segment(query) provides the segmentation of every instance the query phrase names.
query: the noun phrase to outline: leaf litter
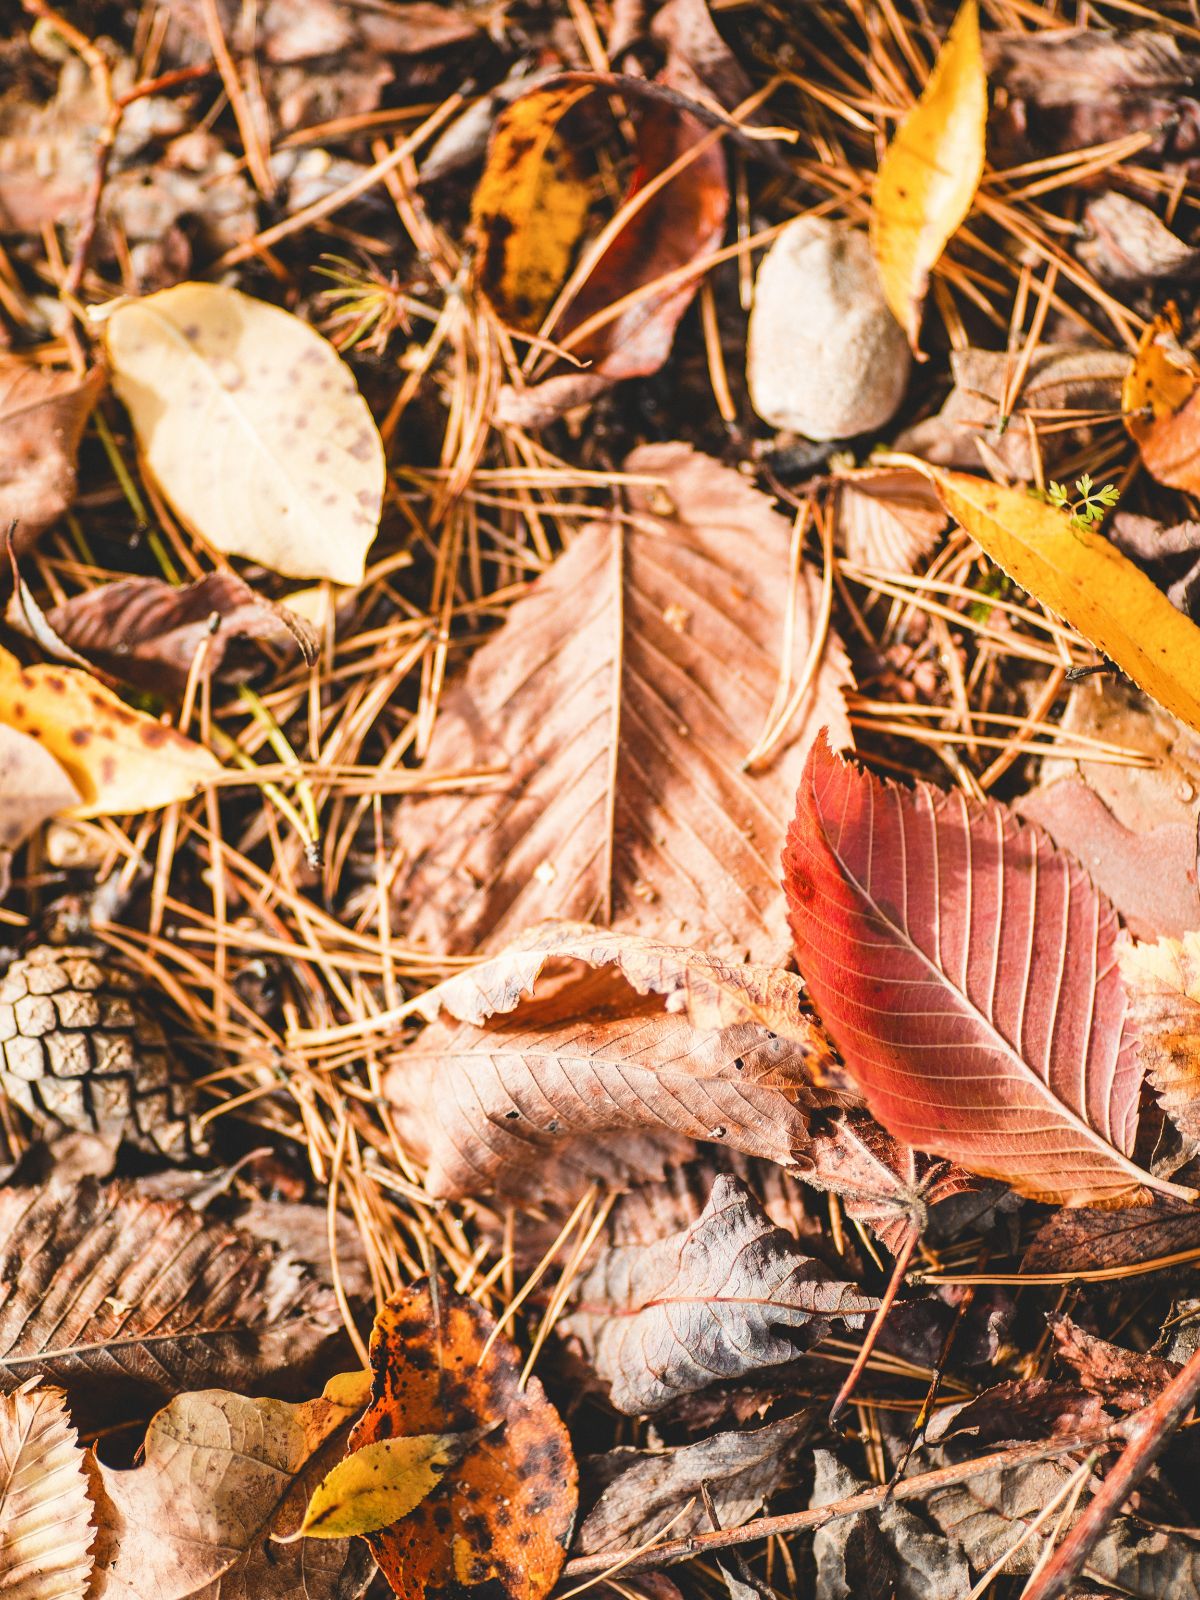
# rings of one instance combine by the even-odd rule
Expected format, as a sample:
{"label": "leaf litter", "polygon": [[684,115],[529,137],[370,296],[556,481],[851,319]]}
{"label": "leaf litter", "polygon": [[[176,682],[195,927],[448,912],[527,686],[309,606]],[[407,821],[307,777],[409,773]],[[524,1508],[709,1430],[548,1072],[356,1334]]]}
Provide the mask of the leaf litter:
{"label": "leaf litter", "polygon": [[[569,1592],[603,1574],[630,1594],[1013,1595],[1194,1590],[1196,1503],[1187,1412],[1196,1392],[1197,1128],[1196,403],[1196,22],[1184,0],[1065,21],[1049,3],[710,6],[699,0],[539,8],[344,4],[63,7],[27,0],[6,44],[0,128],[0,504],[8,550],[0,703],[4,1070],[0,1076],[3,1397],[4,1553],[32,1595],[296,1594]],[[816,235],[856,267],[770,281],[795,239]]]}

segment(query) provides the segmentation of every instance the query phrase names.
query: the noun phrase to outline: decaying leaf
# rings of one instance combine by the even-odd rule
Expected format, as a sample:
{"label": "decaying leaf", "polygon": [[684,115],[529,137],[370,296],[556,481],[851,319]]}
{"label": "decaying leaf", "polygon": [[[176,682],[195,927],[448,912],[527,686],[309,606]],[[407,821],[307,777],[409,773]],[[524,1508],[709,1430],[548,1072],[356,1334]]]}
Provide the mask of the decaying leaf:
{"label": "decaying leaf", "polygon": [[880,164],[872,199],[871,237],[888,303],[916,351],[929,274],[971,207],[984,168],[987,86],[982,57],[977,0],[964,0],[918,102],[899,125]]}
{"label": "decaying leaf", "polygon": [[164,723],[131,708],[103,684],[76,667],[38,664],[23,669],[15,656],[0,647],[0,723],[39,741],[64,771],[82,799],[71,813],[80,818],[151,810],[193,796],[222,770],[211,752]]}
{"label": "decaying leaf", "polygon": [[1153,1401],[1180,1372],[1180,1364],[1153,1355],[1126,1349],[1088,1332],[1063,1313],[1055,1313],[1046,1321],[1053,1338],[1056,1358],[1067,1366],[1085,1389],[1099,1397],[1108,1408],[1121,1413],[1141,1410]]}
{"label": "decaying leaf", "polygon": [[135,1469],[117,1470],[97,1461],[92,1469],[97,1523],[96,1568],[88,1600],[212,1600],[239,1594],[261,1600],[357,1600],[371,1581],[370,1562],[361,1546],[344,1540],[282,1542],[297,1531],[313,1487],[344,1447],[350,1424],[368,1396],[358,1374],[332,1379],[321,1398],[296,1405],[273,1399],[252,1399],[217,1389],[180,1395],[153,1418],[146,1433],[143,1461]]}
{"label": "decaying leaf", "polygon": [[76,458],[86,423],[104,385],[104,374],[98,367],[81,379],[71,373],[43,370],[8,354],[0,354],[0,546],[6,549],[8,525],[17,523],[13,536],[17,550],[27,549],[39,532],[69,508],[75,492]]}
{"label": "decaying leaf", "polygon": [[675,1538],[711,1527],[700,1487],[707,1484],[721,1527],[738,1527],[756,1514],[788,1473],[796,1452],[812,1426],[810,1417],[802,1412],[760,1428],[712,1435],[690,1446],[652,1452],[619,1448],[594,1463],[608,1483],[582,1524],[572,1549],[578,1555],[609,1549],[624,1549],[649,1542],[668,1522]]}
{"label": "decaying leaf", "polygon": [[1007,574],[1056,614],[1064,618],[1143,689],[1192,728],[1200,729],[1200,627],[1179,612],[1149,578],[1096,529],[1085,526],[1024,490],[1004,487],[983,479],[922,465],[950,514]]}
{"label": "decaying leaf", "polygon": [[1123,388],[1122,408],[1130,435],[1136,440],[1145,468],[1162,483],[1193,493],[1200,492],[1200,360],[1180,344],[1181,321],[1173,303],[1147,325]]}
{"label": "decaying leaf", "polygon": [[0,1399],[0,1590],[7,1600],[85,1600],[93,1564],[90,1552],[94,1531],[82,1450],[66,1410],[63,1392],[53,1388],[25,1386]]}
{"label": "decaying leaf", "polygon": [[486,1593],[500,1600],[539,1600],[554,1587],[570,1540],[577,1500],[577,1472],[567,1431],[536,1377],[520,1383],[520,1355],[482,1307],[441,1284],[418,1283],[392,1297],[379,1312],[371,1337],[372,1402],[349,1436],[350,1452],[396,1437],[478,1431],[462,1458],[408,1517],[366,1539],[392,1589],[405,1600],[420,1600],[439,1591],[452,1573],[461,1593]]}
{"label": "decaying leaf", "polygon": [[[511,612],[503,629],[475,653],[463,681],[443,699],[426,759],[434,768],[506,767],[508,784],[487,794],[413,798],[399,810],[398,830],[406,855],[395,885],[409,934],[451,954],[502,946],[531,925],[551,917],[584,919],[726,954],[773,962],[788,948],[775,864],[807,746],[826,719],[838,744],[851,743],[841,692],[850,676],[840,641],[829,638],[812,686],[767,770],[742,772],[741,762],[775,702],[787,624],[789,526],[739,475],[680,444],[643,446],[624,465],[640,480],[631,489],[634,519],[590,524]],[[802,570],[795,595],[795,625],[786,669],[796,683],[813,640],[820,598],[816,578]]]}
{"label": "decaying leaf", "polygon": [[836,471],[838,530],[847,556],[854,562],[886,571],[908,572],[930,551],[949,520],[932,486],[918,473],[902,468],[867,468]]}
{"label": "decaying leaf", "polygon": [[733,1177],[717,1176],[706,1208],[694,1226],[647,1246],[611,1247],[579,1282],[570,1314],[560,1322],[560,1332],[578,1339],[600,1378],[611,1386],[611,1404],[631,1416],[659,1410],[675,1399],[719,1379],[729,1379],[789,1360],[825,1336],[831,1319],[854,1319],[870,1313],[878,1303],[851,1284],[836,1280],[821,1263],[805,1255],[790,1234],[772,1225],[748,1190]]}
{"label": "decaying leaf", "polygon": [[238,575],[220,570],[181,588],[156,578],[133,578],[98,586],[57,605],[46,614],[46,622],[65,645],[111,676],[161,694],[166,689],[183,692],[197,651],[206,640],[206,671],[228,675],[227,653],[241,641],[258,641],[309,661],[316,659],[317,635],[304,619],[256,594]]}
{"label": "decaying leaf", "polygon": [[532,88],[506,108],[494,126],[486,162],[472,201],[472,227],[479,250],[479,284],[506,320],[521,329],[535,329],[566,276],[589,211],[589,192],[572,143],[561,125],[572,109],[595,92],[590,86]]}
{"label": "decaying leaf", "polygon": [[1195,620],[1200,619],[1200,522],[1189,519],[1167,525],[1155,519],[1125,512],[1117,512],[1105,526],[1107,534],[1122,551],[1144,567],[1176,607]]}
{"label": "decaying leaf", "polygon": [[305,1537],[340,1538],[377,1532],[406,1516],[419,1505],[481,1435],[481,1429],[459,1434],[428,1434],[381,1439],[357,1449],[336,1465],[314,1490],[299,1530]]}
{"label": "decaying leaf", "polygon": [[1129,1025],[1135,1037],[1142,1065],[1164,1109],[1194,1150],[1200,1147],[1200,931],[1186,932],[1181,939],[1163,938],[1156,943],[1126,944],[1120,951],[1121,968],[1129,998]]}
{"label": "decaying leaf", "polygon": [[64,769],[36,738],[0,723],[0,850],[15,850],[42,822],[71,810],[80,803],[82,796]]}
{"label": "decaying leaf", "polygon": [[1075,254],[1102,283],[1140,284],[1194,277],[1200,269],[1200,252],[1185,245],[1161,220],[1151,208],[1114,189],[1089,198],[1085,206],[1083,220],[1087,235],[1076,247]]}
{"label": "decaying leaf", "polygon": [[1118,1211],[1098,1210],[1063,1210],[1054,1214],[1037,1232],[1025,1253],[1022,1264],[1023,1272],[1073,1275],[1086,1272],[1105,1273],[1155,1262],[1170,1268],[1176,1257],[1200,1250],[1200,1208],[1157,1195],[1144,1204]]}
{"label": "decaying leaf", "polygon": [[784,856],[784,877],[798,964],[824,1022],[873,1113],[897,1138],[1010,1184],[1020,1192],[1066,1205],[1122,1202],[1145,1184],[1180,1193],[1143,1172],[1132,1159],[1142,1072],[1124,1027],[1125,999],[1116,962],[1117,923],[1111,908],[1074,862],[997,802],[980,803],[921,784],[911,791],[859,771],[818,743],[810,754]]}
{"label": "decaying leaf", "polygon": [[182,1202],[144,1199],[133,1188],[87,1180],[79,1184],[53,1183],[38,1189],[0,1188],[0,1390],[9,1390],[37,1375],[64,1387],[79,1422],[115,1403],[155,1403],[181,1390],[218,1381],[240,1389],[269,1387],[279,1392],[308,1381],[317,1362],[337,1347],[342,1324],[333,1292],[316,1285],[295,1260],[219,1221],[203,1218]]}
{"label": "decaying leaf", "polygon": [[[722,1141],[749,1153],[786,1163],[796,1148],[807,1143],[810,1113],[829,1100],[812,1086],[828,1056],[823,1037],[800,1008],[801,987],[792,975],[769,968],[737,965],[633,935],[568,924],[535,931],[517,946],[440,985],[425,997],[422,1008],[429,1017],[444,1009],[463,1023],[435,1022],[395,1059],[384,1078],[395,1127],[415,1156],[428,1166],[427,1187],[438,1196],[459,1196],[493,1189],[544,1196],[558,1189],[568,1193],[592,1176],[626,1178],[629,1153],[619,1136],[633,1133]],[[537,994],[538,974],[544,974],[545,993]]]}
{"label": "decaying leaf", "polygon": [[377,533],[386,473],[382,441],[351,371],[331,344],[311,327],[279,308],[217,284],[185,283],[139,300],[118,302],[103,324],[115,390],[129,411],[146,465],[183,521],[216,548],[293,576],[356,584],[362,582],[366,553]]}

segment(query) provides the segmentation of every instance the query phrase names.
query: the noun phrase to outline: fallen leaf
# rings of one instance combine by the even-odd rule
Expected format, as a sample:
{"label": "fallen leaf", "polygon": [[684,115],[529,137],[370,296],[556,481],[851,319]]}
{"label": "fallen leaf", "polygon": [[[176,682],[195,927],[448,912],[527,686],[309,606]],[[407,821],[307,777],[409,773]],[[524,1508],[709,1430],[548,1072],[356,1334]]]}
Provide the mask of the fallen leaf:
{"label": "fallen leaf", "polygon": [[[718,1141],[785,1164],[808,1139],[810,1114],[831,1101],[812,1087],[828,1051],[822,1036],[801,1009],[801,985],[789,974],[768,968],[737,965],[647,939],[571,924],[534,931],[525,941],[435,988],[421,1002],[425,1016],[445,1009],[462,1024],[434,1023],[392,1061],[383,1080],[394,1126],[406,1146],[427,1169],[426,1187],[441,1198],[487,1192],[571,1193],[592,1176],[609,1177],[628,1152],[612,1135],[652,1133]],[[583,966],[570,982],[562,969],[568,962]],[[548,993],[535,993],[540,973]]]}
{"label": "fallen leaf", "polygon": [[1076,1384],[1037,1378],[1004,1381],[987,1389],[966,1402],[939,1407],[930,1418],[924,1437],[930,1443],[940,1443],[951,1438],[969,1438],[973,1449],[978,1445],[1068,1436],[1102,1428],[1106,1421],[1099,1399]]}
{"label": "fallen leaf", "polygon": [[[789,595],[787,522],[742,477],[682,445],[653,445],[637,450],[624,464],[629,473],[656,481],[631,488],[634,518],[590,524],[510,612],[506,625],[474,654],[462,682],[444,696],[426,758],[437,769],[507,768],[507,786],[485,795],[445,795],[404,801],[396,823],[406,856],[395,889],[409,935],[450,954],[501,947],[532,925],[552,917],[584,919],[751,959],[776,961],[788,948],[775,864],[807,745],[826,719],[839,743],[851,743],[841,692],[851,677],[839,640],[829,638],[812,687],[767,770],[743,773],[740,762],[772,709],[786,634]],[[820,608],[817,579],[800,572],[788,669],[794,683],[803,669]]]}
{"label": "fallen leaf", "polygon": [[577,1284],[571,1312],[559,1322],[559,1333],[578,1339],[600,1378],[610,1386],[611,1405],[628,1416],[658,1411],[683,1394],[793,1359],[825,1336],[831,1319],[855,1319],[871,1313],[878,1303],[854,1285],[836,1280],[821,1263],[805,1255],[790,1234],[772,1225],[748,1190],[733,1177],[718,1175],[704,1212],[692,1227],[647,1246],[611,1247]]}
{"label": "fallen leaf", "polygon": [[[29,548],[41,531],[68,509],[75,495],[77,453],[87,420],[104,386],[104,373],[96,367],[82,379],[71,373],[43,370],[11,355],[0,353],[0,531],[15,523],[11,538],[19,552]],[[4,531],[0,553],[8,547],[9,535]]]}
{"label": "fallen leaf", "polygon": [[616,1448],[591,1466],[594,1474],[600,1472],[608,1482],[580,1528],[571,1552],[577,1555],[646,1544],[669,1523],[674,1538],[711,1527],[702,1497],[701,1486],[708,1485],[721,1528],[739,1527],[753,1517],[781,1484],[813,1423],[805,1412],[759,1428],[712,1435],[693,1445],[651,1452],[626,1448]]}
{"label": "fallen leaf", "polygon": [[1132,1160],[1142,1074],[1124,1027],[1125,999],[1116,962],[1117,923],[1111,908],[1074,862],[996,802],[977,802],[921,784],[911,791],[861,772],[818,742],[809,757],[784,855],[784,878],[798,963],[819,1013],[875,1117],[899,1139],[1052,1203],[1075,1205],[1128,1201],[1142,1185],[1192,1196],[1143,1172]]}
{"label": "fallen leaf", "polygon": [[918,561],[930,551],[950,519],[932,487],[920,474],[904,468],[874,468],[869,465],[860,469],[845,468],[835,471],[834,480],[837,490],[837,526],[846,555],[854,562],[887,572],[911,572]]}
{"label": "fallen leaf", "polygon": [[[650,22],[650,36],[664,47],[669,57],[686,64],[695,78],[726,111],[733,111],[751,96],[753,86],[737,59],[716,28],[706,0],[667,0],[656,9]],[[608,52],[611,60],[634,39],[633,29],[628,29],[625,41],[618,37],[618,7],[613,7],[613,31],[608,40]],[[762,114],[760,110],[746,119],[751,127]]]}
{"label": "fallen leaf", "polygon": [[929,274],[970,209],[984,169],[987,89],[982,55],[977,0],[964,0],[918,101],[900,123],[879,166],[872,199],[871,238],[887,301],[916,352]]}
{"label": "fallen leaf", "polygon": [[15,656],[0,647],[0,723],[39,741],[64,771],[82,799],[69,813],[80,818],[145,811],[190,798],[222,771],[211,752],[164,723],[131,708],[103,684],[78,668],[37,664],[23,669]]}
{"label": "fallen leaf", "polygon": [[288,575],[361,584],[367,551],[377,533],[386,474],[382,441],[351,372],[332,345],[307,324],[277,307],[223,286],[188,282],[136,301],[118,302],[102,325],[115,391],[128,409],[146,466],[183,522],[221,552],[243,556]]}
{"label": "fallen leaf", "polygon": [[380,1439],[355,1451],[334,1467],[314,1490],[299,1531],[306,1537],[339,1538],[376,1532],[409,1515],[441,1481],[484,1430],[474,1430],[469,1433],[420,1435]]}
{"label": "fallen leaf", "polygon": [[1180,1372],[1179,1363],[1141,1352],[1128,1350],[1088,1332],[1060,1311],[1047,1318],[1047,1325],[1054,1340],[1054,1352],[1057,1359],[1069,1367],[1083,1387],[1100,1398],[1112,1410],[1125,1414],[1145,1409]]}
{"label": "fallen leaf", "polygon": [[366,1401],[366,1386],[351,1375],[330,1381],[322,1398],[295,1405],[273,1399],[253,1399],[216,1389],[180,1395],[153,1418],[146,1433],[143,1462],[134,1469],[116,1470],[98,1461],[91,1467],[98,1536],[91,1600],[214,1600],[235,1595],[264,1600],[359,1600],[372,1576],[366,1552],[346,1540],[280,1543],[296,1532],[312,1489],[345,1444],[350,1422]]}
{"label": "fallen leaf", "polygon": [[90,1179],[78,1184],[55,1183],[36,1189],[0,1188],[0,1390],[10,1390],[36,1374],[66,1389],[77,1420],[104,1420],[112,1407],[145,1404],[214,1379],[239,1388],[303,1385],[341,1339],[341,1318],[333,1292],[319,1287],[292,1258],[219,1221],[201,1217],[185,1203],[143,1199],[128,1185],[103,1186]]}
{"label": "fallen leaf", "polygon": [[533,88],[506,108],[494,125],[485,165],[472,200],[471,226],[478,251],[479,284],[505,320],[520,329],[535,330],[566,277],[589,212],[589,190],[563,122],[577,105],[595,94],[592,86]]}
{"label": "fallen leaf", "polygon": [[456,1593],[484,1592],[498,1600],[540,1600],[555,1586],[570,1540],[577,1500],[577,1472],[568,1433],[535,1376],[522,1384],[520,1355],[481,1306],[439,1283],[434,1293],[424,1280],[392,1297],[379,1312],[371,1337],[372,1402],[349,1436],[351,1453],[401,1435],[479,1431],[461,1460],[406,1518],[366,1539],[393,1591],[407,1600],[420,1600],[439,1591],[453,1573]]}
{"label": "fallen leaf", "polygon": [[1030,1274],[1047,1273],[1072,1275],[1087,1272],[1110,1274],[1125,1268],[1160,1262],[1165,1267],[1173,1266],[1175,1256],[1200,1250],[1200,1211],[1193,1205],[1155,1196],[1144,1204],[1114,1212],[1104,1210],[1060,1211],[1043,1224],[1030,1243],[1022,1260],[1022,1270]]}
{"label": "fallen leaf", "polygon": [[26,1386],[0,1398],[0,1590],[7,1600],[84,1600],[94,1563],[90,1552],[94,1531],[82,1450],[67,1413],[62,1392],[53,1388]]}
{"label": "fallen leaf", "polygon": [[1136,1040],[1141,1063],[1162,1107],[1195,1153],[1200,1147],[1200,931],[1186,932],[1181,939],[1163,938],[1156,943],[1126,944],[1120,950],[1121,969],[1129,999],[1129,1027]]}
{"label": "fallen leaf", "polygon": [[45,621],[64,644],[110,675],[161,695],[167,686],[177,695],[183,692],[197,651],[206,640],[205,673],[230,675],[225,656],[241,641],[260,641],[311,663],[318,653],[317,635],[302,618],[256,594],[240,577],[230,571],[219,571],[179,588],[157,578],[135,578],[99,585],[48,610]]}
{"label": "fallen leaf", "polygon": [[1187,520],[1167,526],[1153,518],[1118,511],[1105,526],[1107,535],[1122,552],[1137,561],[1167,595],[1171,603],[1194,620],[1200,619],[1200,522]]}
{"label": "fallen leaf", "polygon": [[1129,353],[1084,346],[1046,343],[1033,353],[1017,394],[1007,392],[1017,370],[1017,358],[1011,353],[970,348],[949,352],[954,387],[939,413],[900,432],[894,447],[936,465],[974,472],[987,462],[1016,483],[1036,480],[1039,465],[1048,472],[1096,445],[1097,420],[1116,420],[1120,410],[1121,387],[1130,366]]}
{"label": "fallen leaf", "polygon": [[1146,575],[1095,528],[1086,527],[1026,491],[921,464],[951,516],[1013,580],[1077,630],[1162,705],[1193,728],[1200,729],[1200,628],[1180,613]]}
{"label": "fallen leaf", "polygon": [[1075,248],[1076,257],[1104,284],[1143,284],[1194,277],[1200,269],[1200,250],[1189,248],[1162,222],[1153,210],[1117,190],[1107,190],[1100,195],[1089,197],[1084,207],[1083,224],[1087,234]]}
{"label": "fallen leaf", "polygon": [[80,792],[66,772],[37,739],[0,723],[0,850],[14,850],[47,819],[71,810],[81,802]]}
{"label": "fallen leaf", "polygon": [[1146,326],[1122,391],[1122,408],[1129,433],[1137,442],[1144,466],[1159,482],[1193,493],[1200,492],[1200,361],[1180,344],[1181,321],[1173,303]]}

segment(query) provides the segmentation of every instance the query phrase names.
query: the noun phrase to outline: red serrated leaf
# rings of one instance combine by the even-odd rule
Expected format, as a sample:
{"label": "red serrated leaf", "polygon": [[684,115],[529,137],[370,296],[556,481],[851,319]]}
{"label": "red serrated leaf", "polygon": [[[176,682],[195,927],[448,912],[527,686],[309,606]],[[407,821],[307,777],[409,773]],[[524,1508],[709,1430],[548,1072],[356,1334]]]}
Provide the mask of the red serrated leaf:
{"label": "red serrated leaf", "polygon": [[1124,1034],[1125,997],[1116,961],[1116,914],[1076,862],[998,803],[980,803],[921,784],[910,790],[862,772],[817,741],[808,757],[784,854],[784,878],[798,962],[821,1016],[874,1115],[898,1138],[1047,1201],[1071,1205],[1120,1203],[1142,1184],[1193,1197],[1142,1172],[1132,1160],[1142,1071]]}

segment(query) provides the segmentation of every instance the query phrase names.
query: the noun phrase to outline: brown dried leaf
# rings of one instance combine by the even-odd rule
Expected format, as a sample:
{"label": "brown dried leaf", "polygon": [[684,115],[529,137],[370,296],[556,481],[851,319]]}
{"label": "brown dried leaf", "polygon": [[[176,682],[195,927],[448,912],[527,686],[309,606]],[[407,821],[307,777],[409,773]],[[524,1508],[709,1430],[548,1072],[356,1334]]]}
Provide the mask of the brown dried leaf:
{"label": "brown dried leaf", "polygon": [[1200,1210],[1193,1206],[1156,1197],[1144,1204],[1119,1212],[1062,1210],[1050,1218],[1034,1237],[1023,1259],[1023,1271],[1029,1274],[1046,1273],[1070,1275],[1087,1272],[1107,1273],[1151,1263],[1168,1268],[1179,1253],[1191,1254],[1200,1249]]}
{"label": "brown dried leaf", "polygon": [[24,1387],[0,1399],[0,1591],[7,1600],[84,1600],[93,1566],[90,1550],[94,1536],[83,1453],[66,1410],[63,1392],[54,1388]]}
{"label": "brown dried leaf", "polygon": [[43,370],[8,354],[0,354],[0,546],[7,549],[7,526],[15,521],[14,541],[18,552],[28,548],[39,533],[69,507],[75,494],[76,458],[85,425],[105,383],[103,371],[97,367],[81,379],[72,373]]}
{"label": "brown dried leaf", "polygon": [[809,1415],[801,1412],[758,1429],[715,1434],[690,1446],[653,1452],[624,1448],[615,1449],[592,1465],[592,1473],[601,1472],[608,1483],[582,1524],[571,1550],[578,1555],[645,1544],[669,1522],[674,1538],[711,1527],[700,1489],[707,1483],[721,1528],[737,1527],[752,1518],[781,1483],[812,1424]]}
{"label": "brown dried leaf", "polygon": [[934,489],[919,473],[907,468],[867,468],[837,471],[837,527],[847,556],[855,562],[887,571],[908,572],[929,552],[949,520]]}
{"label": "brown dried leaf", "polygon": [[279,1542],[298,1529],[312,1489],[344,1449],[350,1422],[368,1398],[364,1376],[350,1373],[331,1381],[321,1398],[294,1405],[273,1399],[253,1399],[216,1389],[180,1395],[153,1418],[147,1431],[142,1464],[122,1472],[96,1461],[92,1472],[98,1536],[91,1600],[223,1600],[234,1596],[265,1600],[357,1600],[371,1581],[370,1561],[363,1547],[348,1540]]}
{"label": "brown dried leaf", "polygon": [[1200,1146],[1200,931],[1188,931],[1180,941],[1172,938],[1121,948],[1121,967],[1129,1000],[1129,1026],[1136,1038],[1139,1056],[1162,1107],[1194,1151]]}
{"label": "brown dried leaf", "polygon": [[[502,631],[475,653],[462,683],[445,696],[426,759],[434,767],[507,766],[508,786],[484,795],[443,795],[406,801],[397,822],[407,859],[396,886],[409,935],[450,953],[500,947],[521,930],[548,917],[579,918],[771,962],[789,948],[776,864],[806,748],[827,717],[837,743],[851,742],[840,691],[851,679],[840,641],[829,639],[811,691],[768,770],[747,774],[739,766],[775,699],[788,605],[788,524],[741,476],[680,444],[644,446],[626,461],[627,471],[659,482],[633,489],[634,521],[591,524],[513,609]],[[803,669],[818,611],[818,582],[805,571],[800,577],[789,669],[793,683]]]}
{"label": "brown dried leaf", "polygon": [[1055,1355],[1072,1369],[1085,1389],[1100,1396],[1106,1406],[1121,1412],[1141,1410],[1159,1395],[1181,1370],[1178,1363],[1143,1353],[1130,1351],[1089,1333],[1062,1313],[1054,1313],[1046,1321],[1055,1342]]}
{"label": "brown dried leaf", "polygon": [[134,578],[103,585],[73,597],[49,611],[45,620],[64,644],[113,677],[155,692],[183,693],[195,653],[207,639],[206,671],[214,676],[221,671],[230,647],[241,641],[259,641],[311,662],[319,649],[315,632],[302,618],[256,594],[245,581],[230,571],[217,571],[181,588],[156,578]]}
{"label": "brown dried leaf", "polygon": [[[405,1518],[366,1539],[393,1591],[407,1600],[421,1600],[436,1594],[485,1594],[498,1600],[539,1600],[554,1587],[569,1543],[577,1502],[577,1473],[568,1433],[536,1377],[522,1384],[520,1356],[483,1307],[439,1283],[434,1294],[425,1280],[393,1296],[379,1312],[371,1337],[372,1402],[349,1436],[350,1452],[399,1435],[483,1432],[434,1490]],[[443,1587],[450,1572],[456,1579],[453,1589]]]}
{"label": "brown dried leaf", "polygon": [[1086,201],[1083,220],[1088,236],[1075,247],[1077,258],[1104,284],[1142,284],[1194,277],[1200,270],[1200,250],[1189,248],[1162,222],[1154,211],[1116,190],[1109,190]]}
{"label": "brown dried leaf", "polygon": [[1164,311],[1147,323],[1122,391],[1122,409],[1129,434],[1136,440],[1144,467],[1160,482],[1193,493],[1200,492],[1200,358],[1180,343],[1182,325],[1176,306],[1169,302]]}
{"label": "brown dried leaf", "polygon": [[54,1183],[38,1189],[0,1188],[0,1390],[11,1390],[35,1374],[63,1385],[81,1424],[106,1418],[113,1409],[153,1403],[186,1388],[220,1382],[240,1388],[301,1386],[341,1338],[341,1319],[333,1293],[313,1283],[293,1259],[218,1221],[201,1217],[184,1203],[142,1199],[133,1188],[87,1180],[77,1185]]}
{"label": "brown dried leaf", "polygon": [[1004,1381],[987,1389],[967,1402],[941,1407],[932,1416],[924,1437],[931,1443],[969,1435],[974,1445],[1074,1435],[1102,1427],[1105,1420],[1098,1398],[1077,1385],[1039,1378]]}
{"label": "brown dried leaf", "polygon": [[611,1402],[617,1410],[633,1415],[660,1410],[675,1399],[719,1379],[729,1379],[790,1360],[825,1336],[831,1319],[854,1319],[875,1310],[877,1302],[848,1283],[836,1281],[822,1264],[804,1255],[790,1234],[772,1225],[745,1186],[725,1174],[716,1178],[706,1209],[694,1226],[649,1246],[611,1247],[577,1285],[572,1312],[559,1325],[561,1333],[577,1338],[601,1378],[611,1386]]}
{"label": "brown dried leaf", "polygon": [[44,821],[74,808],[81,800],[79,790],[56,760],[37,740],[6,725],[0,723],[0,850],[14,850]]}
{"label": "brown dried leaf", "polygon": [[431,1024],[391,1065],[384,1082],[397,1132],[428,1170],[427,1185],[437,1196],[461,1196],[495,1188],[511,1193],[572,1192],[583,1178],[657,1175],[663,1150],[654,1145],[650,1173],[629,1168],[632,1151],[619,1139],[613,1151],[603,1135],[672,1135],[669,1153],[680,1155],[679,1136],[723,1141],[738,1149],[784,1163],[808,1138],[809,1113],[831,1099],[814,1091],[812,1079],[829,1057],[824,1038],[800,1009],[801,986],[793,975],[770,968],[737,965],[645,938],[572,924],[536,930],[516,947],[436,987],[422,1002],[427,1017],[443,1009],[467,1022]]}

